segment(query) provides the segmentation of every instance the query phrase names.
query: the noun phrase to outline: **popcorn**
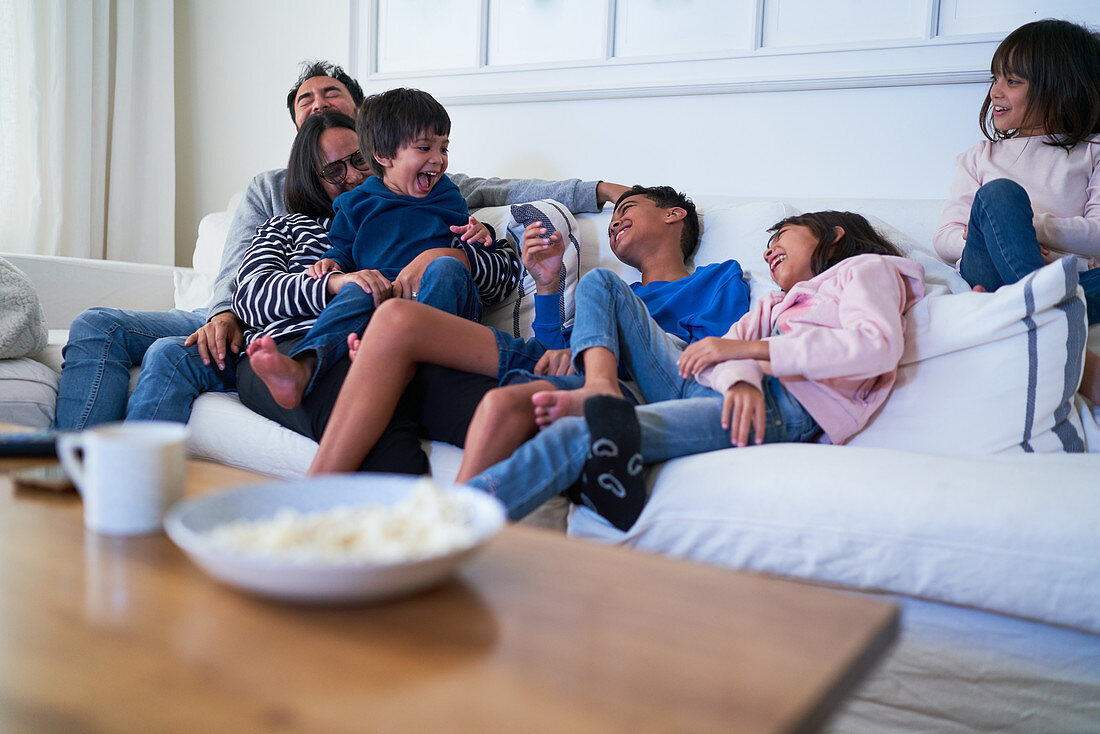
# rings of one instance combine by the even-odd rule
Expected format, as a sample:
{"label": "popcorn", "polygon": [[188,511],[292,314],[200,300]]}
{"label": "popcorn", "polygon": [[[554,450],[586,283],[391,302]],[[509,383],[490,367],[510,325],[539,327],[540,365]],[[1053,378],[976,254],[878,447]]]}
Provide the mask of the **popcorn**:
{"label": "popcorn", "polygon": [[431,480],[425,479],[418,482],[405,498],[390,506],[375,503],[354,507],[342,506],[328,510],[303,513],[291,508],[281,508],[271,517],[254,520],[238,520],[215,527],[207,533],[210,540],[223,549],[303,564],[386,563],[404,562],[440,555],[476,544],[476,535],[469,521],[469,512],[462,502],[444,493]]}

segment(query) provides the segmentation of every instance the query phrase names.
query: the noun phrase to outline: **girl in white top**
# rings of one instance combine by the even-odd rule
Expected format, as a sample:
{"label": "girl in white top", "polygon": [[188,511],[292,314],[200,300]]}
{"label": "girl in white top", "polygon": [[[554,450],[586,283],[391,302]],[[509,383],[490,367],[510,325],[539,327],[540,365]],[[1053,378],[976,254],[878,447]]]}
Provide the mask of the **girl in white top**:
{"label": "girl in white top", "polygon": [[[1089,324],[1100,322],[1100,59],[1100,37],[1084,27],[1062,20],[1043,20],[1021,26],[1006,37],[992,57],[990,90],[979,112],[979,125],[987,139],[957,157],[959,168],[934,237],[934,245],[941,258],[956,263],[962,276],[977,290],[993,291],[1065,255],[1077,255]],[[1085,372],[1080,391],[1095,402],[1100,402],[1100,358],[1086,351]]]}

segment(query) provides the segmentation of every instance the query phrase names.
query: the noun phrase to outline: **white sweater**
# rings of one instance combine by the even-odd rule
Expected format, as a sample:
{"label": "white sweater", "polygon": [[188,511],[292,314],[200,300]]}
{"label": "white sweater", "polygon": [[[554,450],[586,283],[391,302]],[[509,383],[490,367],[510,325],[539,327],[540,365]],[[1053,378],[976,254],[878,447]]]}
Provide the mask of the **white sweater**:
{"label": "white sweater", "polygon": [[939,226],[933,240],[937,253],[948,262],[958,262],[965,243],[963,233],[977,189],[986,182],[1007,177],[1021,185],[1031,199],[1037,236],[1040,243],[1052,250],[1080,255],[1080,269],[1094,268],[1100,256],[1100,139],[1079,144],[1067,153],[1064,149],[1044,144],[1042,137],[1020,137],[995,142],[983,141],[957,156],[958,171],[941,215]]}

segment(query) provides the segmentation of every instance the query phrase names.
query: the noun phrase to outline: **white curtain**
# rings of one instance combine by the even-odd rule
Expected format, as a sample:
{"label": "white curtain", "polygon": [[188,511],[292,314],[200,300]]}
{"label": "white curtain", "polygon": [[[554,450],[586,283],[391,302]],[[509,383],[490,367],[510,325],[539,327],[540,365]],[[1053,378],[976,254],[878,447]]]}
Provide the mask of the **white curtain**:
{"label": "white curtain", "polygon": [[175,173],[173,0],[0,0],[0,251],[128,260],[171,265],[174,261]]}

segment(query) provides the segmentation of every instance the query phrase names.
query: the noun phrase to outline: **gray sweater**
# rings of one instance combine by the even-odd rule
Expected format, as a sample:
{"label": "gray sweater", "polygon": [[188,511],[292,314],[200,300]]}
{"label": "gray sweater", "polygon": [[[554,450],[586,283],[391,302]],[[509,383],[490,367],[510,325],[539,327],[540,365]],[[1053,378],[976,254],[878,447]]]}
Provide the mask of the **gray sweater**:
{"label": "gray sweater", "polygon": [[5,259],[0,258],[0,359],[9,359],[27,356],[42,350],[47,344],[47,328],[38,297],[32,284],[25,274]]}
{"label": "gray sweater", "polygon": [[[231,309],[237,270],[259,227],[271,218],[288,214],[284,199],[285,169],[276,169],[256,175],[249,184],[231,222],[222,256],[220,270],[213,287],[213,298],[207,312],[207,318]],[[466,200],[471,211],[488,206],[499,206],[543,199],[553,199],[559,201],[574,213],[597,211],[596,181],[583,182],[578,179],[555,181],[532,179],[471,178],[463,174],[448,174]]]}

